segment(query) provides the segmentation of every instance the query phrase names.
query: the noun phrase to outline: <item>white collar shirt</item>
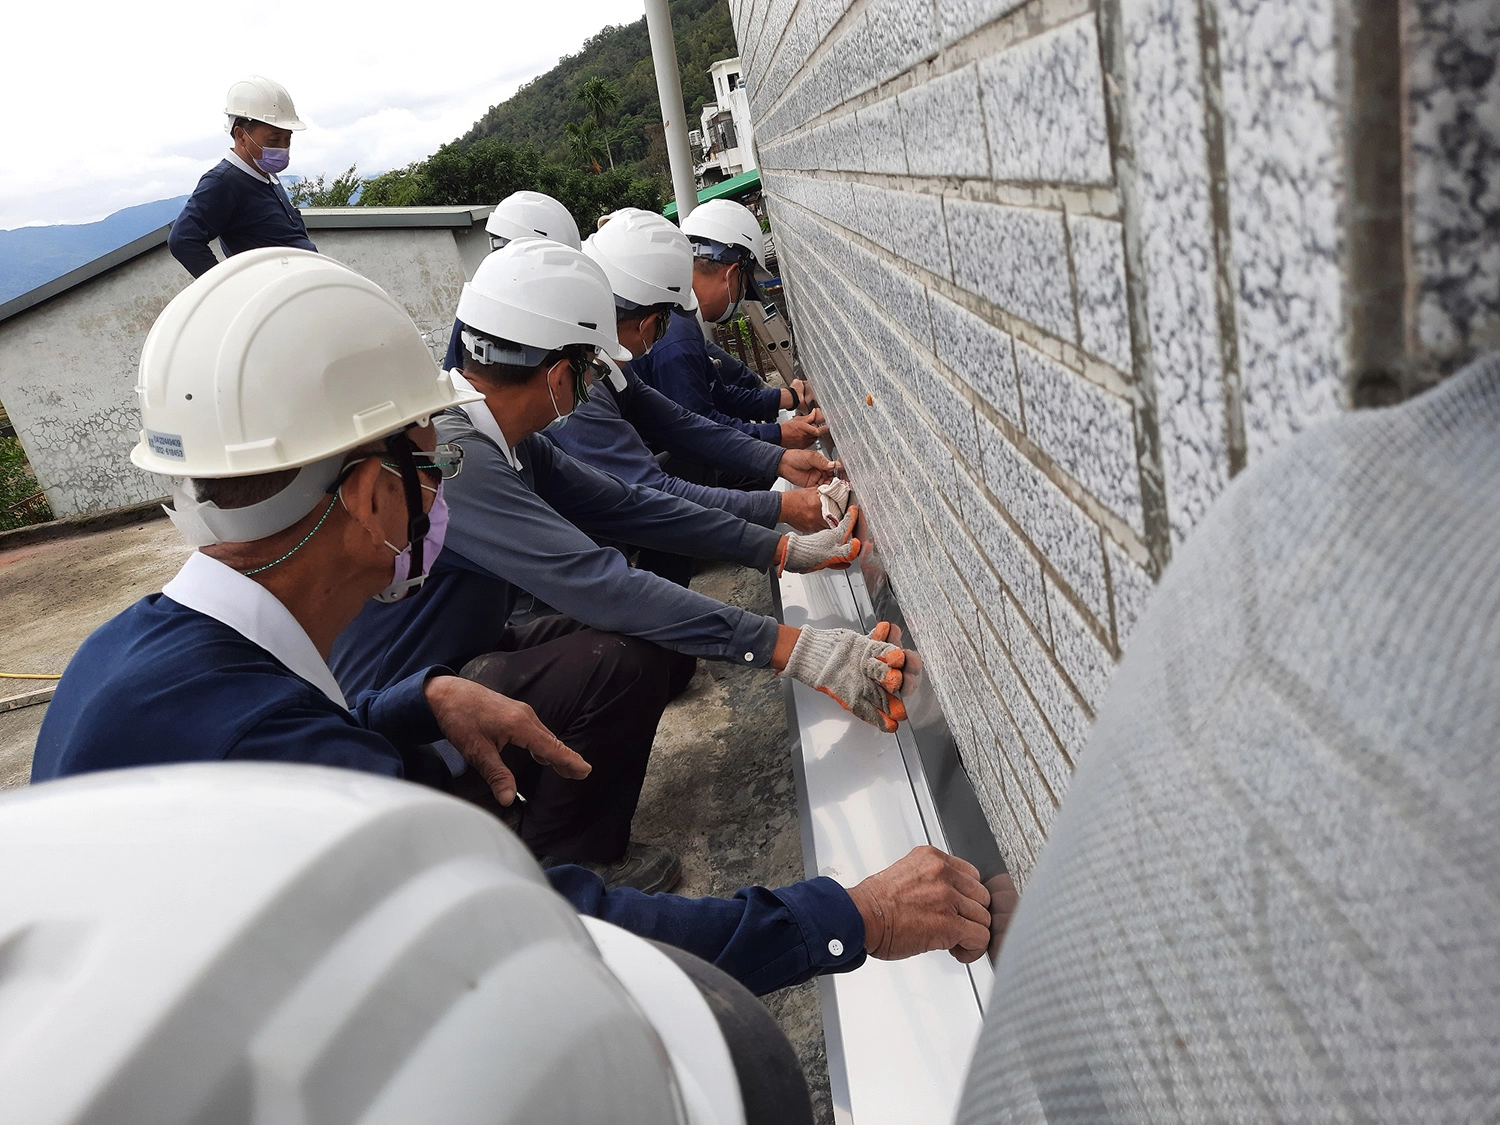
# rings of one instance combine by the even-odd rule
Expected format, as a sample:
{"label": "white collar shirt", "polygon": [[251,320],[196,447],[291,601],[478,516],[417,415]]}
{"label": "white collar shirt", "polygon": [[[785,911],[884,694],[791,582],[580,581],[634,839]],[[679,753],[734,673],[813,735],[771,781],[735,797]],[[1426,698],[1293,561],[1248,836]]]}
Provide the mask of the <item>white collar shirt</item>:
{"label": "white collar shirt", "polygon": [[[483,399],[463,405],[462,409],[466,412],[474,428],[497,444],[513,468],[518,472],[522,472],[522,466],[513,448],[509,445],[492,412]],[[459,370],[455,369],[448,373],[454,385],[460,390],[466,392],[477,393],[471,383],[467,381]]]}
{"label": "white collar shirt", "polygon": [[335,703],[347,710],[348,704],[329,668],[304,629],[286,607],[269,590],[216,559],[195,550],[178,573],[163,589],[162,594],[179,604],[221,622],[273,656],[294,673],[323,691]]}
{"label": "white collar shirt", "polygon": [[245,161],[235,150],[231,149],[228,153],[226,159],[232,164],[247,174],[265,183],[280,183],[274,176],[269,176]]}

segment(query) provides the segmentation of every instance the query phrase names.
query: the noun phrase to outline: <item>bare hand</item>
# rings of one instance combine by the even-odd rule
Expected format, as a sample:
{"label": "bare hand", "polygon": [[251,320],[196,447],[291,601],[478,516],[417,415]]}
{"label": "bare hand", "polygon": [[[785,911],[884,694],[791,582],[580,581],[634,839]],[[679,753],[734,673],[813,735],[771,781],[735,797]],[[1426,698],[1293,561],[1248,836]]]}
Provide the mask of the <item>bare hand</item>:
{"label": "bare hand", "polygon": [[511,743],[529,751],[537,762],[552,767],[561,777],[581,780],[592,771],[589,763],[559,740],[542,724],[530,706],[457,676],[438,676],[428,680],[423,693],[445,738],[461,753],[467,763],[481,774],[502,806],[510,806],[516,795],[516,780],[499,755],[502,748]]}
{"label": "bare hand", "polygon": [[820,451],[813,449],[789,449],[783,454],[778,467],[778,475],[792,484],[803,487],[813,487],[833,480],[837,472],[842,469],[842,463],[828,460]]}
{"label": "bare hand", "polygon": [[990,895],[972,864],[926,845],[917,847],[892,866],[864,880],[848,892],[864,920],[866,952],[879,959],[896,960],[933,950],[946,949],[960,962],[968,964],[984,954],[990,942]]}
{"label": "bare hand", "polygon": [[782,447],[789,449],[808,449],[829,432],[820,409],[814,409],[811,413],[793,419],[780,425]]}
{"label": "bare hand", "polygon": [[986,882],[985,886],[991,895],[991,943],[989,952],[992,960],[997,957],[1006,932],[1018,904],[1019,896],[1011,876],[1007,873],[1001,872]]}
{"label": "bare hand", "polygon": [[785,490],[781,494],[780,522],[788,524],[797,532],[812,533],[825,530],[827,526],[822,513],[821,496],[815,488]]}

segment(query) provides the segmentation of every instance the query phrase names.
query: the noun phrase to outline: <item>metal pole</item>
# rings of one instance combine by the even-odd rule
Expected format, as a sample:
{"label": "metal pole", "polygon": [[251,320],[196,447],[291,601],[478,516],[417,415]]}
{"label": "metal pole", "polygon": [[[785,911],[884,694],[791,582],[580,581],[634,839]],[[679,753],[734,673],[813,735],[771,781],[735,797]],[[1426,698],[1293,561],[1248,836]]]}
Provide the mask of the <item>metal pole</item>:
{"label": "metal pole", "polygon": [[645,10],[661,109],[679,225],[696,206],[696,191],[692,160],[687,138],[686,115],[669,9],[668,0],[645,0]]}

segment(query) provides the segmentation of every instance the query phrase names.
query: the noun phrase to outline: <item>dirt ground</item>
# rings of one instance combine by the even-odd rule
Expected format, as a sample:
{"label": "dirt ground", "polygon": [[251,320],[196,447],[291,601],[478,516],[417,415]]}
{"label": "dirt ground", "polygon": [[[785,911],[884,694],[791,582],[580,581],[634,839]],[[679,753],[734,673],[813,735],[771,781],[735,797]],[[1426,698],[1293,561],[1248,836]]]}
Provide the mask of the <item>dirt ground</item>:
{"label": "dirt ground", "polygon": [[[771,672],[702,661],[693,682],[662,718],[634,832],[637,839],[673,846],[683,860],[684,878],[679,894],[728,896],[747,884],[778,886],[799,880],[804,874],[782,690]],[[156,520],[0,552],[0,671],[61,673],[78,644],[97,626],[139,598],[162,588],[188,554],[168,521]],[[833,1122],[817,988],[810,983],[767,997],[767,1004],[790,1038],[807,1074],[819,1125]],[[47,705],[36,705],[0,713],[0,790],[22,786],[28,782],[33,745]],[[727,564],[700,573],[692,585],[703,592],[762,613],[772,612],[767,576]],[[0,700],[35,689],[39,682],[0,679]]]}

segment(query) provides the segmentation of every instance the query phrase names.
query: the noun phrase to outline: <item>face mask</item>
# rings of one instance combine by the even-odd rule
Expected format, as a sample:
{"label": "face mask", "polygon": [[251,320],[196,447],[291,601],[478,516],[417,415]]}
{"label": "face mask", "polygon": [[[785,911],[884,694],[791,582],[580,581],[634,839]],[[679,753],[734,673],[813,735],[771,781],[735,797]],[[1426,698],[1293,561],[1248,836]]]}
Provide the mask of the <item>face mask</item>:
{"label": "face mask", "polygon": [[255,162],[261,171],[269,175],[279,173],[287,168],[289,164],[289,148],[261,148],[261,155]]}
{"label": "face mask", "polygon": [[[728,323],[735,319],[739,314],[745,298],[745,286],[743,273],[740,274],[739,297],[713,322],[720,324]],[[742,272],[745,267],[741,265]]]}
{"label": "face mask", "polygon": [[571,412],[565,415],[560,412],[556,403],[555,396],[549,381],[548,385],[549,393],[556,417],[544,427],[543,432],[556,432],[564,427],[571,416]]}
{"label": "face mask", "polygon": [[435,497],[429,513],[429,529],[423,540],[423,556],[427,572],[414,577],[410,576],[412,549],[410,545],[400,550],[386,540],[385,545],[396,552],[394,575],[391,583],[374,596],[374,600],[385,603],[400,601],[416,592],[423,584],[442,548],[445,536],[449,512],[440,482],[434,491]]}

